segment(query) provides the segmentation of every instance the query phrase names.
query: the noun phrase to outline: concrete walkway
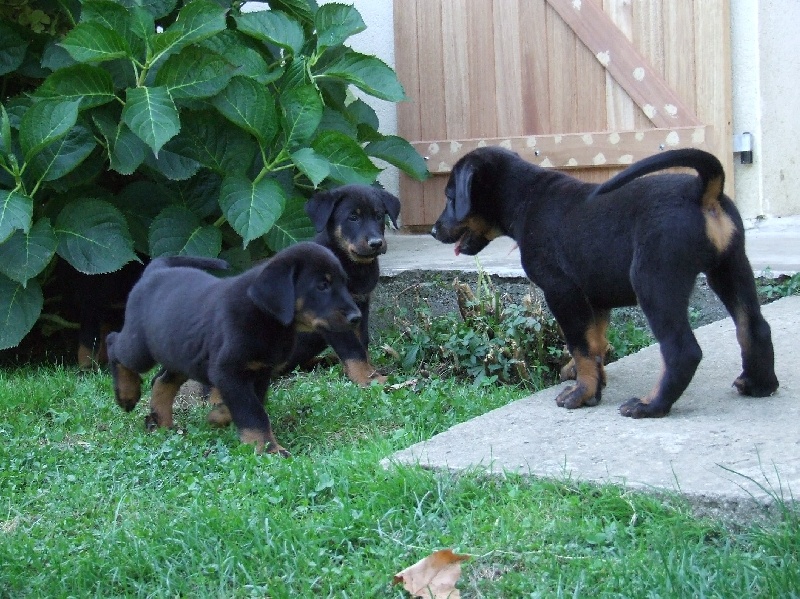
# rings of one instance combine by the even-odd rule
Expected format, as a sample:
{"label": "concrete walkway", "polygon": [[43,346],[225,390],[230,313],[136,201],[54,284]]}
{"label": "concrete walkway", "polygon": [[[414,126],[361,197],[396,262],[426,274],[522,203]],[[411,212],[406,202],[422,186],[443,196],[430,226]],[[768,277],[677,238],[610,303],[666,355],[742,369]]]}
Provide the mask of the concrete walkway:
{"label": "concrete walkway", "polygon": [[[510,471],[538,476],[628,485],[633,488],[681,492],[701,506],[731,510],[772,503],[777,496],[786,499],[800,497],[800,365],[795,344],[800,327],[800,297],[794,296],[764,306],[764,314],[772,328],[780,389],[770,398],[740,397],[731,384],[741,370],[740,355],[733,324],[730,318],[695,330],[705,356],[690,386],[665,419],[634,420],[620,416],[618,406],[630,397],[646,394],[659,376],[662,361],[656,345],[607,366],[608,383],[600,406],[570,411],[556,406],[554,401],[563,385],[550,388],[464,423],[388,458],[385,463],[400,463],[455,470],[476,468],[496,473]],[[800,271],[800,219],[777,219],[748,230],[747,247],[756,274],[768,268],[775,274]],[[476,267],[474,259],[454,256],[450,247],[415,236],[404,239],[399,236],[389,239],[390,249],[381,265],[387,275],[410,268],[426,270],[465,270]],[[503,239],[494,241],[480,258],[481,267],[489,272],[511,276],[522,276],[512,241]]]}

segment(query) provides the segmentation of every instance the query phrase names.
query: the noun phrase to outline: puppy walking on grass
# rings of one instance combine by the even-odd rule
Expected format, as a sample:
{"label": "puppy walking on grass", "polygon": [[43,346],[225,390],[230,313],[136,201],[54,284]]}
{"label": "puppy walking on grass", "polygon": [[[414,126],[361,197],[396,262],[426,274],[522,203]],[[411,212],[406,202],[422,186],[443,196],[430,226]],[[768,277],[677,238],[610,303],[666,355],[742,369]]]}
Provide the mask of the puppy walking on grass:
{"label": "puppy walking on grass", "polygon": [[258,452],[289,454],[275,439],[264,403],[271,376],[292,353],[297,331],[347,331],[359,325],[361,313],[346,288],[346,275],[333,253],[317,244],[305,242],[286,248],[265,263],[234,277],[218,278],[205,271],[227,269],[227,262],[218,259],[185,257],[157,258],[150,263],[128,297],[122,331],[107,336],[108,355],[117,403],[126,411],[133,410],[141,396],[141,374],[160,364],[162,369],[153,382],[148,426],[171,427],[173,423],[172,403],[181,384],[190,378],[211,386],[220,396],[238,430],[241,442],[254,444]]}
{"label": "puppy walking on grass", "polygon": [[[620,406],[621,415],[637,418],[665,416],[690,382],[703,355],[688,320],[688,303],[698,273],[705,273],[710,287],[718,295],[733,318],[742,354],[743,372],[733,383],[741,394],[766,397],[778,389],[770,328],[761,313],[750,263],[745,253],[743,222],[732,201],[723,194],[724,176],[722,165],[711,153],[693,149],[667,151],[638,162],[600,186],[530,164],[515,153],[498,147],[482,147],[467,154],[455,164],[446,187],[446,206],[431,232],[441,242],[455,244],[455,254],[475,255],[501,234],[513,238],[519,246],[522,266],[530,280],[542,289],[547,303],[562,330],[575,363],[576,384],[559,393],[557,405],[568,408],[598,405],[604,380],[603,359],[607,345],[606,331],[611,308],[639,304],[659,344],[665,366],[657,383],[646,396],[632,398]],[[700,176],[673,174],[644,175],[672,167],[694,168]]]}

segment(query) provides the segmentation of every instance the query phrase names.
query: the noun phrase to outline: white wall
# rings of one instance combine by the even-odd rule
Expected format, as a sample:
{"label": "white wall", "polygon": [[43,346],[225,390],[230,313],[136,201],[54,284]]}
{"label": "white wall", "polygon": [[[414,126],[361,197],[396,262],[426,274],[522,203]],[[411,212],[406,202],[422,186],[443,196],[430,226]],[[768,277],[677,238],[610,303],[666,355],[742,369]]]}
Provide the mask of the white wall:
{"label": "white wall", "polygon": [[800,214],[800,177],[798,173],[800,158],[800,37],[800,2],[796,0],[731,0],[731,36],[733,83],[733,127],[735,133],[750,131],[754,138],[754,160],[752,165],[741,165],[737,159],[735,169],[736,202],[745,219],[763,216],[784,216]]}

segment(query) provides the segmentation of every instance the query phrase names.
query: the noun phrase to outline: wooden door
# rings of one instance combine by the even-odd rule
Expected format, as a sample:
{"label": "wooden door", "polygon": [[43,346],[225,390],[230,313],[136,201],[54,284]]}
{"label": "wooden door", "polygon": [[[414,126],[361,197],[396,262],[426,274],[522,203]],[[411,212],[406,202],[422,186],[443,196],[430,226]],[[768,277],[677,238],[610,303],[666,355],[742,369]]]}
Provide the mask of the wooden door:
{"label": "wooden door", "polygon": [[602,181],[631,162],[665,149],[691,146],[706,149],[719,157],[728,172],[726,191],[732,193],[731,110],[728,0],[411,0],[394,0],[396,70],[410,100],[398,105],[398,131],[426,157],[433,177],[421,184],[401,176],[402,222],[405,230],[426,229],[440,213],[444,201],[443,190],[451,165],[467,152],[481,145],[504,145],[540,166],[564,169],[585,180]]}

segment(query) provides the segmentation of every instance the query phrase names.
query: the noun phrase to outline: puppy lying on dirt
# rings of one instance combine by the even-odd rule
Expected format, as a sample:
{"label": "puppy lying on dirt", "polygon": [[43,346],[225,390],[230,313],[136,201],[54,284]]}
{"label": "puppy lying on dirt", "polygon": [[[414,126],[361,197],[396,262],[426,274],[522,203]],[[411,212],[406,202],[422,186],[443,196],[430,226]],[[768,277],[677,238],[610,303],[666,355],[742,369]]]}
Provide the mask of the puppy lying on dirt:
{"label": "puppy lying on dirt", "polygon": [[331,251],[315,243],[305,242],[287,248],[265,263],[234,277],[218,278],[204,271],[227,268],[227,262],[218,259],[185,257],[157,258],[150,263],[128,297],[123,328],[119,333],[109,333],[106,342],[116,401],[125,411],[132,411],[141,397],[141,374],[159,363],[163,368],[153,381],[150,415],[145,419],[148,426],[171,427],[173,423],[172,405],[180,385],[190,378],[212,387],[224,404],[237,428],[242,442],[254,444],[257,451],[290,455],[276,440],[264,404],[267,389],[273,372],[292,354],[297,332],[330,330],[342,332],[358,326],[362,314],[347,291],[345,271]]}

